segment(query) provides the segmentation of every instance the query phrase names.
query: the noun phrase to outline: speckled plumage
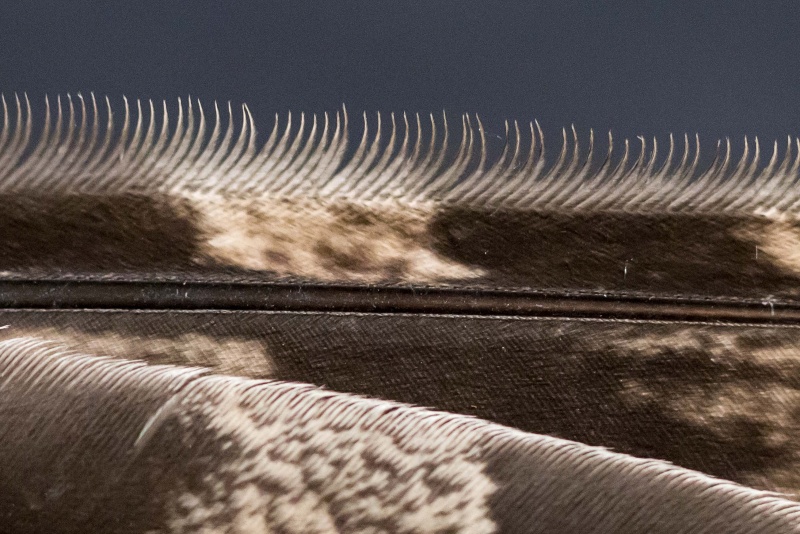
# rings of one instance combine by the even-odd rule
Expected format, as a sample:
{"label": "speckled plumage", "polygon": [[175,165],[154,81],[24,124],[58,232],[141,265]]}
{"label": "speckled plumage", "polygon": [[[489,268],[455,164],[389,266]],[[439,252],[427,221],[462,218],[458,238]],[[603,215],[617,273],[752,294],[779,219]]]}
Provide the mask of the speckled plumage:
{"label": "speckled plumage", "polygon": [[[552,164],[545,157],[544,136],[537,125],[508,124],[504,152],[490,156],[480,118],[464,116],[455,142],[445,117],[396,116],[364,122],[362,142],[350,148],[346,112],[277,122],[263,145],[245,106],[240,132],[218,117],[208,123],[198,101],[181,102],[176,126],[151,105],[124,106],[123,128],[116,132],[110,110],[80,96],[49,105],[38,137],[27,98],[5,107],[0,149],[0,515],[13,532],[506,532],[800,532],[800,331],[797,324],[800,274],[799,190],[800,146],[793,140],[762,165],[757,139],[734,164],[728,144],[707,170],[699,167],[699,144],[670,142],[663,159],[655,142],[633,149],[626,140],[620,158],[610,149],[598,158],[593,134],[585,148],[573,130]],[[233,287],[252,296],[246,306],[224,296]],[[288,287],[294,292],[289,308],[274,296]],[[403,296],[369,312],[384,294]],[[133,296],[129,302],[112,297],[121,287]],[[74,297],[89,286],[95,297]]]}

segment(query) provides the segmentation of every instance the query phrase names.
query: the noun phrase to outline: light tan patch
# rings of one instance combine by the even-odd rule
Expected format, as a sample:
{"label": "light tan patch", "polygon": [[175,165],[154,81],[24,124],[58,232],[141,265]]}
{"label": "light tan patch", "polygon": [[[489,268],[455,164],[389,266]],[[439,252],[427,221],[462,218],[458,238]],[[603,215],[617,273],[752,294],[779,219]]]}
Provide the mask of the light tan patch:
{"label": "light tan patch", "polygon": [[[220,441],[234,444],[240,448],[235,460],[215,466],[213,473],[205,477],[200,488],[184,488],[173,504],[168,504],[169,526],[175,534],[196,532],[206,524],[232,524],[228,532],[239,534],[278,532],[294,533],[371,532],[461,532],[472,534],[495,532],[495,524],[490,518],[489,499],[497,488],[485,471],[485,464],[479,456],[476,433],[463,433],[463,439],[454,439],[450,433],[437,430],[435,424],[423,424],[402,436],[364,427],[351,412],[346,421],[334,422],[332,416],[339,408],[330,409],[324,398],[300,407],[265,410],[243,405],[232,394],[198,408]],[[187,413],[185,423],[192,425],[192,415]]]}
{"label": "light tan patch", "polygon": [[31,337],[56,342],[63,345],[68,349],[86,354],[124,359],[139,359],[154,364],[167,364],[210,368],[221,374],[225,374],[255,378],[267,378],[274,375],[274,364],[263,345],[255,341],[225,339],[194,333],[189,333],[174,337],[142,336],[130,336],[113,333],[93,334],[71,329],[46,327],[40,328],[21,328],[12,326],[0,331],[0,339],[7,339],[17,337]]}
{"label": "light tan patch", "polygon": [[640,327],[632,327],[614,338],[610,345],[610,349],[631,351],[646,357],[666,351],[670,351],[678,353],[686,351],[699,351],[708,352],[712,357],[717,353],[729,355],[731,350],[735,348],[738,335],[735,331],[721,330],[708,330],[692,326],[687,326],[667,333],[657,332],[642,334]]}
{"label": "light tan patch", "polygon": [[734,230],[733,234],[736,238],[750,241],[754,247],[754,261],[758,260],[759,254],[764,255],[771,260],[774,265],[789,274],[800,274],[800,228],[797,221],[784,218],[772,219],[744,225]]}
{"label": "light tan patch", "polygon": [[732,328],[722,329],[705,329],[694,326],[688,326],[668,333],[650,333],[643,335],[636,329],[630,329],[627,335],[619,335],[608,348],[612,350],[627,350],[639,354],[643,357],[651,357],[667,351],[678,354],[689,351],[702,352],[713,362],[744,363],[751,363],[772,369],[792,373],[800,379],[800,341],[796,341],[796,336],[789,336],[782,342],[759,348],[745,347],[742,341],[742,334],[740,330]]}
{"label": "light tan patch", "polygon": [[433,206],[410,207],[397,204],[357,205],[343,202],[327,204],[311,200],[251,199],[228,199],[217,196],[195,196],[189,198],[200,217],[198,225],[205,238],[201,250],[203,258],[240,268],[269,271],[286,276],[310,278],[328,281],[356,281],[365,282],[400,281],[425,283],[476,278],[484,274],[482,270],[446,258],[434,250],[427,226],[435,213]]}

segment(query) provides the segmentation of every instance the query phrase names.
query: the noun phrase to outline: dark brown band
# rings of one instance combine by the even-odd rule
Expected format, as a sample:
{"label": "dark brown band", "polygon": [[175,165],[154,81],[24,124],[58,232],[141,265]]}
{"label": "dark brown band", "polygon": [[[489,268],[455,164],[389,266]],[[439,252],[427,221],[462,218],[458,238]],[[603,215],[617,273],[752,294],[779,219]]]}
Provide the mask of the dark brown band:
{"label": "dark brown band", "polygon": [[187,310],[208,309],[231,310],[308,311],[382,313],[408,313],[474,315],[585,317],[591,318],[769,323],[800,323],[800,306],[781,302],[725,302],[658,296],[635,296],[610,293],[606,295],[570,295],[561,293],[515,292],[440,288],[382,287],[371,286],[355,287],[325,285],[179,282],[63,281],[2,281],[0,285],[0,308],[69,309],[159,309]]}

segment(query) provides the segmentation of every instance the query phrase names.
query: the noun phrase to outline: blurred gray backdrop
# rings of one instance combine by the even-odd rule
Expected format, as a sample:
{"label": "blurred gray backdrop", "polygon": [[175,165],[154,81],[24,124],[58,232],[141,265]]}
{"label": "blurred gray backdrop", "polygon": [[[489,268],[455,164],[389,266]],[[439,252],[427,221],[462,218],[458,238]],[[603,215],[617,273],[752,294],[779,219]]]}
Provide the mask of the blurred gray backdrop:
{"label": "blurred gray backdrop", "polygon": [[706,142],[729,135],[741,146],[741,136],[752,133],[767,141],[800,132],[800,3],[787,1],[537,1],[491,2],[470,0],[386,1],[109,1],[0,1],[0,92],[27,91],[35,100],[49,94],[83,91],[120,96],[173,99],[187,95],[249,104],[264,132],[275,111],[331,111],[346,103],[350,110],[479,112],[493,133],[501,133],[502,118],[539,119],[547,131],[574,123],[579,130],[611,130],[625,136],[699,132]]}

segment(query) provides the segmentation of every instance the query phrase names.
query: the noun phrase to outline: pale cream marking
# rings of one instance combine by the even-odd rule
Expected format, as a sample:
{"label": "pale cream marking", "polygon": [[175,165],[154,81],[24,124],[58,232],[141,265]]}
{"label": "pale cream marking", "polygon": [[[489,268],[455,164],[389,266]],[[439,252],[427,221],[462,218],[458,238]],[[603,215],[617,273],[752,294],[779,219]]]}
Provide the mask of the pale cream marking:
{"label": "pale cream marking", "polygon": [[783,216],[767,220],[762,220],[757,223],[744,224],[732,231],[734,237],[754,243],[754,261],[757,261],[757,255],[763,254],[771,260],[773,264],[788,274],[800,274],[800,221]]}
{"label": "pale cream marking", "polygon": [[[213,502],[202,501],[187,487],[178,498],[179,502],[193,504],[192,512],[180,513],[180,507],[172,505],[169,525],[175,533],[192,532],[222,507],[234,518],[231,533],[260,532],[323,533],[338,532],[332,508],[340,518],[348,518],[342,528],[349,531],[359,524],[392,525],[400,532],[429,532],[452,531],[474,534],[495,532],[488,501],[497,488],[485,472],[485,463],[476,457],[478,437],[471,433],[456,441],[438,431],[434,425],[422,425],[409,435],[400,437],[354,425],[334,424],[329,411],[323,416],[324,402],[304,407],[301,415],[290,409],[267,413],[246,408],[236,401],[236,395],[225,395],[198,408],[220,439],[230,439],[243,450],[236,460],[215,467],[213,478],[206,478],[202,495],[213,494]],[[461,486],[447,493],[438,493],[438,481]],[[224,487],[223,482],[236,489],[227,495],[214,489]],[[258,487],[259,482],[275,489],[268,492]],[[187,414],[185,424],[192,424],[192,414]],[[393,473],[383,465],[392,465]]]}
{"label": "pale cream marking", "polygon": [[123,335],[116,333],[88,333],[69,328],[37,327],[16,327],[12,325],[7,329],[0,331],[0,340],[15,337],[32,337],[59,343],[72,350],[87,354],[124,359],[139,359],[154,363],[210,368],[221,374],[259,378],[267,378],[275,375],[275,366],[263,344],[253,341],[214,337],[197,333],[188,333],[173,337]]}
{"label": "pale cream marking", "polygon": [[[384,280],[429,283],[447,280],[471,279],[484,275],[483,270],[444,257],[434,249],[428,226],[435,213],[434,206],[411,206],[392,203],[369,205],[338,203],[324,203],[313,200],[285,200],[271,198],[229,199],[220,196],[186,195],[198,215],[200,230],[204,237],[198,262],[206,259],[241,268],[274,272],[280,275],[312,278],[327,281],[379,282]],[[360,224],[348,219],[350,208],[369,215]]]}
{"label": "pale cream marking", "polygon": [[796,373],[800,380],[800,336],[794,341],[785,336],[778,342],[766,347],[755,348],[749,347],[745,348],[741,341],[744,335],[740,329],[708,329],[695,326],[687,326],[667,333],[662,331],[642,334],[639,327],[630,327],[621,335],[614,336],[607,346],[609,350],[627,350],[648,357],[667,351],[675,353],[690,351],[701,352],[709,357],[710,361],[736,363],[749,362],[788,372]]}

